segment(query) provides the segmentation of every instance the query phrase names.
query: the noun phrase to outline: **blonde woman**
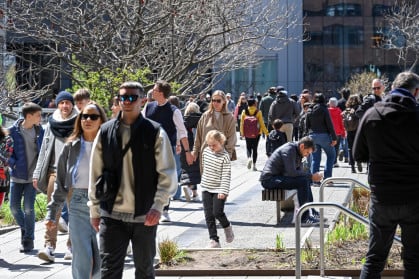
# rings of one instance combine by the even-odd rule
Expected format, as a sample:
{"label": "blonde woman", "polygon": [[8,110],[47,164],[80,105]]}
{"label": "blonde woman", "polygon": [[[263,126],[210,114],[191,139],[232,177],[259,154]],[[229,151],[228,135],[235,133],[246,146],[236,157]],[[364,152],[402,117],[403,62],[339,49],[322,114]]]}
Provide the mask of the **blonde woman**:
{"label": "blonde woman", "polygon": [[[235,146],[237,141],[236,134],[236,121],[233,115],[228,111],[226,106],[227,102],[226,96],[224,92],[220,90],[216,90],[212,95],[208,110],[203,114],[198,123],[194,145],[192,154],[195,160],[199,157],[202,152],[207,145],[205,139],[208,132],[212,130],[217,130],[221,132],[226,136],[225,147],[232,161],[237,159],[236,155]],[[201,165],[201,174],[202,172],[202,163]]]}

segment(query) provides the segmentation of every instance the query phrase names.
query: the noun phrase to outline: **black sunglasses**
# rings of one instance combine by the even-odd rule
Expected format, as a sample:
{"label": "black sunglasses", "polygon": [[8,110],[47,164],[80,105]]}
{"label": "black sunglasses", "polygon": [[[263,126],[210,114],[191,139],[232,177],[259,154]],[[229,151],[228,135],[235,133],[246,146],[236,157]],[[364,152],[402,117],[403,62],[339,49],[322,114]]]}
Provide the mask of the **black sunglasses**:
{"label": "black sunglasses", "polygon": [[100,117],[100,115],[96,114],[81,114],[81,116],[83,120],[87,120],[89,118],[93,121],[95,121],[99,119]]}
{"label": "black sunglasses", "polygon": [[212,99],[212,102],[221,103],[222,101],[222,99]]}
{"label": "black sunglasses", "polygon": [[136,102],[139,96],[137,95],[119,95],[118,97],[121,102],[129,101],[131,103],[135,102],[135,100]]}

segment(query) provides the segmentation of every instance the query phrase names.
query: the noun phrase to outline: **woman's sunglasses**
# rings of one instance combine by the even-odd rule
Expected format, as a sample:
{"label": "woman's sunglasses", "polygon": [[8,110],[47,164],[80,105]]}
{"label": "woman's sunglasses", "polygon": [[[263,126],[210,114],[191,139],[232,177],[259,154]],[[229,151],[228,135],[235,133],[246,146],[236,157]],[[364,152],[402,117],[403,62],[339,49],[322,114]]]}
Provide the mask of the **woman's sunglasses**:
{"label": "woman's sunglasses", "polygon": [[93,121],[95,121],[99,119],[100,117],[100,115],[96,114],[81,114],[81,116],[83,120],[87,120],[89,118]]}
{"label": "woman's sunglasses", "polygon": [[120,95],[118,96],[119,100],[119,101],[123,102],[127,101],[131,103],[135,102],[135,100],[136,102],[139,96],[137,95]]}
{"label": "woman's sunglasses", "polygon": [[212,102],[219,103],[223,102],[222,101],[222,99],[212,99]]}

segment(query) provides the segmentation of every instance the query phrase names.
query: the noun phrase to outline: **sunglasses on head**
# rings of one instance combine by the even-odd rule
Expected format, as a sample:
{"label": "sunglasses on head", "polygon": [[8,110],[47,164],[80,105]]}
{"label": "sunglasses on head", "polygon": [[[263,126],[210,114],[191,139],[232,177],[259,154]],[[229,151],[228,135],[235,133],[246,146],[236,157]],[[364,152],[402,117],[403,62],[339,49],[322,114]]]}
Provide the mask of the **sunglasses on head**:
{"label": "sunglasses on head", "polygon": [[212,102],[219,103],[223,102],[222,101],[222,99],[212,99]]}
{"label": "sunglasses on head", "polygon": [[127,101],[131,103],[135,102],[138,98],[140,96],[136,95],[119,95],[118,97],[121,102],[123,102]]}
{"label": "sunglasses on head", "polygon": [[99,119],[100,117],[100,115],[96,114],[81,114],[81,116],[83,120],[87,120],[89,118],[93,121],[95,121]]}

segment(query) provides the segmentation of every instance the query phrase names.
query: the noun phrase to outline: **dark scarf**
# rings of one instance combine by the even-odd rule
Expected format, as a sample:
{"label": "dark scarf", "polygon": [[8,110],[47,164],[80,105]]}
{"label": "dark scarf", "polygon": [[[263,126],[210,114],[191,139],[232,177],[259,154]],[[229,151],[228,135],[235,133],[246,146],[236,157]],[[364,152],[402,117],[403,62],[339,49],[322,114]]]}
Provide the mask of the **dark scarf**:
{"label": "dark scarf", "polygon": [[67,120],[62,121],[58,121],[54,119],[52,115],[49,118],[49,122],[51,130],[52,133],[57,137],[63,138],[67,138],[72,133],[74,126],[74,125],[76,118],[75,116]]}

